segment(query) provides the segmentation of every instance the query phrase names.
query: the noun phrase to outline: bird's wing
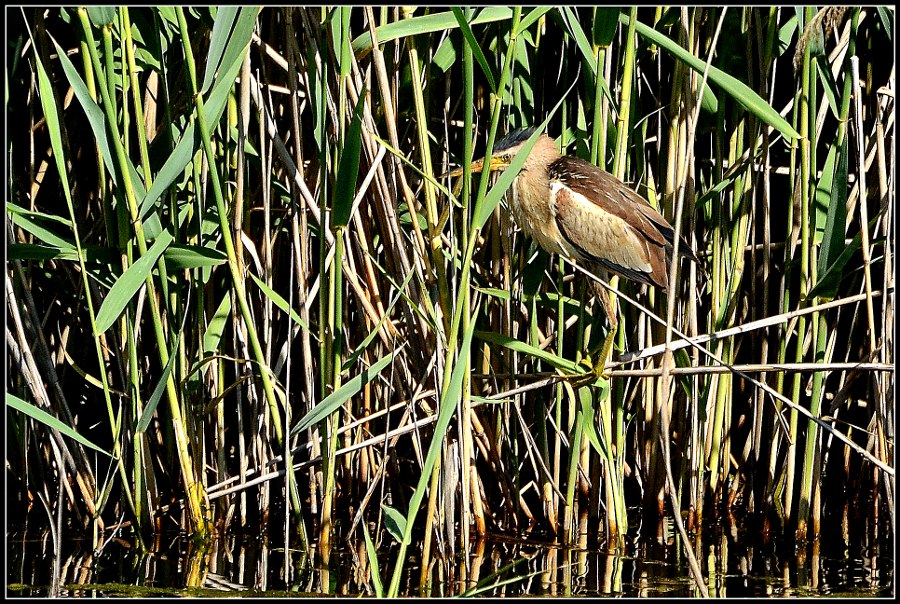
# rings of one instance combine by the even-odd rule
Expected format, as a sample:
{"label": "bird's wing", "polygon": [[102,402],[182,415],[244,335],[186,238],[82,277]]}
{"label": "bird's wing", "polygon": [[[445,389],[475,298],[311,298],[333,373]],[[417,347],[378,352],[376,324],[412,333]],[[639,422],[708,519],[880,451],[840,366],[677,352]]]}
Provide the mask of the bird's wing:
{"label": "bird's wing", "polygon": [[667,241],[662,231],[671,228],[662,216],[657,213],[642,197],[630,189],[618,179],[605,171],[579,158],[568,156],[564,156],[551,165],[549,171],[551,180],[557,180],[573,191],[583,196],[589,202],[599,206],[606,212],[619,218],[641,232],[650,240],[660,245],[665,245]]}
{"label": "bird's wing", "polygon": [[[614,176],[594,165],[576,157],[565,156],[554,162],[550,169],[551,178],[560,180],[574,191],[583,195],[595,204],[603,203],[603,209],[627,222],[652,242],[664,247],[669,255],[674,241],[674,229],[659,212],[654,209],[646,200]],[[679,254],[699,262],[687,241],[682,236],[679,248]]]}
{"label": "bird's wing", "polygon": [[551,211],[560,232],[566,241],[574,250],[576,255],[595,262],[612,271],[635,281],[665,287],[664,277],[666,273],[664,247],[648,240],[622,218],[606,210],[557,179],[551,182]]}

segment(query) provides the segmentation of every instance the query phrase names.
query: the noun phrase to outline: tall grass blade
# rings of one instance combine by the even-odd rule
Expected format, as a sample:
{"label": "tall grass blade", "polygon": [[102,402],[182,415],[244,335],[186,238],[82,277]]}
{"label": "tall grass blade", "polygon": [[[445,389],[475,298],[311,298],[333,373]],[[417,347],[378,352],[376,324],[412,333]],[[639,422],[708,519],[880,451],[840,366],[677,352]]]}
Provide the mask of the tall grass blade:
{"label": "tall grass blade", "polygon": [[295,434],[304,430],[332,414],[346,402],[359,393],[363,387],[378,376],[381,372],[393,359],[400,350],[399,348],[385,356],[369,367],[363,369],[361,373],[345,383],[336,391],[321,401],[296,424],[291,433]]}
{"label": "tall grass blade", "polygon": [[571,7],[564,6],[560,7],[559,14],[563,22],[575,41],[585,63],[590,69],[592,75],[596,76],[597,72],[597,68],[596,59],[590,42],[579,22],[577,15]]}
{"label": "tall grass blade", "polygon": [[[721,87],[740,104],[765,123],[779,131],[787,140],[795,140],[800,138],[800,134],[774,109],[745,84],[710,64],[708,72],[708,79]],[[694,70],[702,74],[707,68],[706,62],[696,57],[665,35],[638,21],[636,25],[636,31],[641,35],[667,50]],[[619,18],[623,23],[628,24],[629,16],[622,12]]]}
{"label": "tall grass blade", "polygon": [[466,42],[472,50],[474,57],[478,63],[488,81],[491,91],[497,93],[497,85],[494,77],[493,72],[488,64],[483,52],[475,38],[474,34],[462,11],[459,7],[453,7],[451,8]]}
{"label": "tall grass blade", "polygon": [[403,536],[406,532],[407,522],[406,518],[400,511],[393,507],[386,504],[382,504],[382,509],[385,514],[385,527],[389,534],[396,539],[398,543],[403,542]]}
{"label": "tall grass blade", "polygon": [[534,23],[543,16],[555,8],[551,6],[545,6],[541,7],[536,7],[521,19],[519,26],[519,31],[525,31]]}
{"label": "tall grass blade", "polygon": [[140,207],[140,216],[143,220],[148,217],[155,206],[156,202],[162,195],[179,177],[183,177],[185,168],[199,148],[199,140],[196,135],[196,127],[192,122],[187,128],[179,141],[166,160],[159,172],[155,177],[151,186],[143,200]]}
{"label": "tall grass blade", "polygon": [[500,333],[480,331],[476,330],[474,334],[478,339],[496,344],[513,351],[525,354],[548,363],[552,366],[571,374],[579,373],[579,368],[578,364],[550,352],[531,345]]}
{"label": "tall grass blade", "polygon": [[49,427],[58,431],[62,434],[69,437],[86,446],[112,458],[113,455],[81,435],[76,431],[53,416],[34,405],[18,397],[11,393],[7,392],[5,400],[7,406],[23,413]]}
{"label": "tall grass blade", "polygon": [[603,48],[609,47],[615,36],[618,24],[618,15],[621,9],[610,7],[597,7],[593,20],[592,39],[594,45]]}
{"label": "tall grass blade", "polygon": [[92,23],[97,27],[112,26],[116,21],[116,8],[112,6],[102,6],[98,7],[91,7],[87,8],[87,11]]}
{"label": "tall grass blade", "polygon": [[837,292],[842,275],[841,270],[833,271],[833,265],[841,256],[841,252],[846,248],[845,239],[847,209],[848,145],[849,137],[845,136],[837,151],[837,159],[835,163],[833,176],[830,180],[830,194],[827,209],[827,214],[817,268],[817,279],[814,290],[817,295],[828,300],[833,299]]}
{"label": "tall grass blade", "polygon": [[12,213],[12,223],[35,237],[41,242],[53,248],[74,252],[76,248],[75,243],[64,239],[48,229],[41,226],[23,214],[16,213]]}
{"label": "tall grass blade", "polygon": [[112,153],[105,124],[105,116],[103,110],[91,97],[89,90],[75,67],[65,52],[56,41],[52,40],[64,72],[69,83],[72,87],[76,98],[84,111],[92,130],[98,147],[111,177],[118,185],[116,166],[112,157]]}
{"label": "tall grass blade", "polygon": [[179,344],[181,339],[180,335],[174,341],[172,348],[169,352],[169,359],[155,388],[147,402],[135,427],[135,432],[139,434],[144,433],[149,425],[166,389],[166,384],[179,357],[177,353]]}
{"label": "tall grass blade", "polygon": [[239,8],[235,6],[224,6],[219,8],[216,14],[210,40],[210,44],[204,71],[204,79],[201,88],[201,93],[205,94],[212,83],[230,36]]}
{"label": "tall grass blade", "polygon": [[362,522],[361,525],[365,541],[365,547],[370,567],[370,571],[376,598],[384,598],[384,589],[380,573],[380,569],[378,561],[377,551],[370,536],[366,522]]}
{"label": "tall grass blade", "polygon": [[217,308],[213,316],[208,322],[202,338],[202,352],[204,357],[214,353],[219,347],[231,313],[232,303],[232,299],[230,295],[226,294]]}
{"label": "tall grass blade", "polygon": [[354,199],[356,194],[360,160],[361,142],[361,128],[362,114],[366,97],[365,88],[360,93],[357,105],[354,111],[349,130],[344,139],[344,146],[340,158],[335,186],[332,224],[335,229],[345,228],[349,223]]}
{"label": "tall grass blade", "polygon": [[[389,23],[376,28],[376,34],[380,45],[396,39],[452,29],[459,26],[453,11],[449,11],[418,17],[414,17],[400,21]],[[513,11],[507,7],[486,7],[471,21],[470,25],[482,24],[509,19]],[[359,58],[370,52],[372,45],[372,39],[371,34],[367,32],[353,40],[352,48]]]}
{"label": "tall grass blade", "polygon": [[168,231],[163,231],[146,254],[133,263],[116,281],[104,300],[97,314],[96,327],[98,334],[103,333],[110,328],[144,283],[155,266],[157,261],[174,238]]}
{"label": "tall grass blade", "polygon": [[[405,555],[406,549],[411,540],[411,534],[435,464],[442,447],[445,436],[451,420],[458,406],[465,377],[468,371],[468,362],[473,334],[474,321],[468,331],[464,334],[458,357],[452,371],[450,379],[442,393],[438,413],[438,419],[435,425],[434,432],[415,490],[410,500],[399,551],[388,593],[389,597],[397,597],[399,589],[399,584],[406,560]],[[476,308],[473,314],[477,314]]]}
{"label": "tall grass blade", "polygon": [[206,247],[193,245],[184,245],[172,244],[167,248],[163,254],[167,268],[174,270],[180,270],[202,268],[222,265],[227,261],[227,257],[220,251]]}
{"label": "tall grass blade", "polygon": [[253,280],[267,298],[271,300],[277,307],[289,315],[292,320],[302,328],[309,331],[310,327],[304,322],[294,309],[292,309],[286,300],[255,275],[252,273],[248,273]]}

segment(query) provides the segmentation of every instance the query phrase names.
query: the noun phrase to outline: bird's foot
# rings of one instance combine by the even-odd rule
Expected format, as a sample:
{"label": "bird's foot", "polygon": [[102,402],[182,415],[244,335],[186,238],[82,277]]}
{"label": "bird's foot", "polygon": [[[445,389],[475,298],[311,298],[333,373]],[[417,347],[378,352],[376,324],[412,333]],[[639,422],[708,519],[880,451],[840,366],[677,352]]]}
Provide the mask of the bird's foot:
{"label": "bird's foot", "polygon": [[587,352],[586,356],[579,363],[585,368],[584,372],[570,377],[571,382],[574,386],[578,387],[592,384],[597,385],[603,382],[609,381],[611,375],[607,370],[606,365],[611,356],[613,348],[615,336],[615,330],[611,329],[608,333],[599,351],[595,353]]}
{"label": "bird's foot", "polygon": [[592,365],[592,372],[596,379],[600,379],[609,380],[611,376],[606,367],[606,356],[598,356]]}
{"label": "bird's foot", "polygon": [[601,379],[608,380],[611,376],[606,370],[606,362],[610,359],[613,349],[616,331],[614,327],[611,327],[605,338],[602,346],[598,354],[594,359],[592,366],[592,371],[597,380]]}
{"label": "bird's foot", "polygon": [[578,387],[589,385],[597,385],[601,382],[605,382],[609,380],[610,376],[606,369],[606,360],[605,356],[588,353],[586,357],[582,359],[579,365],[584,368],[584,372],[570,376],[570,380],[573,386]]}

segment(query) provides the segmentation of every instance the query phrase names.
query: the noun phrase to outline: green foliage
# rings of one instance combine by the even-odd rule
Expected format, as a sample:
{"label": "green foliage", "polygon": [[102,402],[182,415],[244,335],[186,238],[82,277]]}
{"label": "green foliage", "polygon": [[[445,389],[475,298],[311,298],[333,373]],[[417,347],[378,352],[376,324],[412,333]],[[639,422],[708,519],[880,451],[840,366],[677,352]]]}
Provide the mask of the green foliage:
{"label": "green foliage", "polygon": [[292,432],[296,433],[306,429],[333,413],[354,396],[358,395],[364,386],[373,380],[390,364],[398,350],[383,357],[369,367],[362,370],[360,374],[345,383],[336,391],[324,399],[298,422]]}
{"label": "green foliage", "polygon": [[158,259],[173,240],[172,235],[165,230],[148,251],[118,278],[104,300],[97,314],[96,327],[98,333],[102,333],[109,329],[137,293],[142,284],[147,280]]}
{"label": "green foliage", "polygon": [[56,417],[48,413],[36,406],[8,392],[7,391],[5,400],[7,406],[28,416],[54,430],[58,430],[62,434],[84,445],[109,457],[112,457],[112,455],[80,434],[74,429],[67,425]]}
{"label": "green foliage", "polygon": [[345,138],[338,169],[333,209],[332,224],[334,229],[340,229],[345,227],[349,224],[353,203],[357,190],[356,186],[359,169],[361,142],[362,114],[365,95],[364,90],[354,111],[349,130]]}

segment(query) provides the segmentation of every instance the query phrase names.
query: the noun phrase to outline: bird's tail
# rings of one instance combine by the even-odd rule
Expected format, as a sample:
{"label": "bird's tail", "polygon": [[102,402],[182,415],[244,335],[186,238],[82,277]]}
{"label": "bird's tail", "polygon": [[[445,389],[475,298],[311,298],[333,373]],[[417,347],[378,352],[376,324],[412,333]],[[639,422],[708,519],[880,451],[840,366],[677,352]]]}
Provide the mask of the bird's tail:
{"label": "bird's tail", "polygon": [[[680,257],[686,258],[696,264],[699,271],[704,277],[708,276],[699,258],[684,237],[681,236],[678,252]],[[671,263],[672,255],[674,248],[672,244],[674,237],[671,239],[667,238],[670,244],[666,246],[667,260]]]}

